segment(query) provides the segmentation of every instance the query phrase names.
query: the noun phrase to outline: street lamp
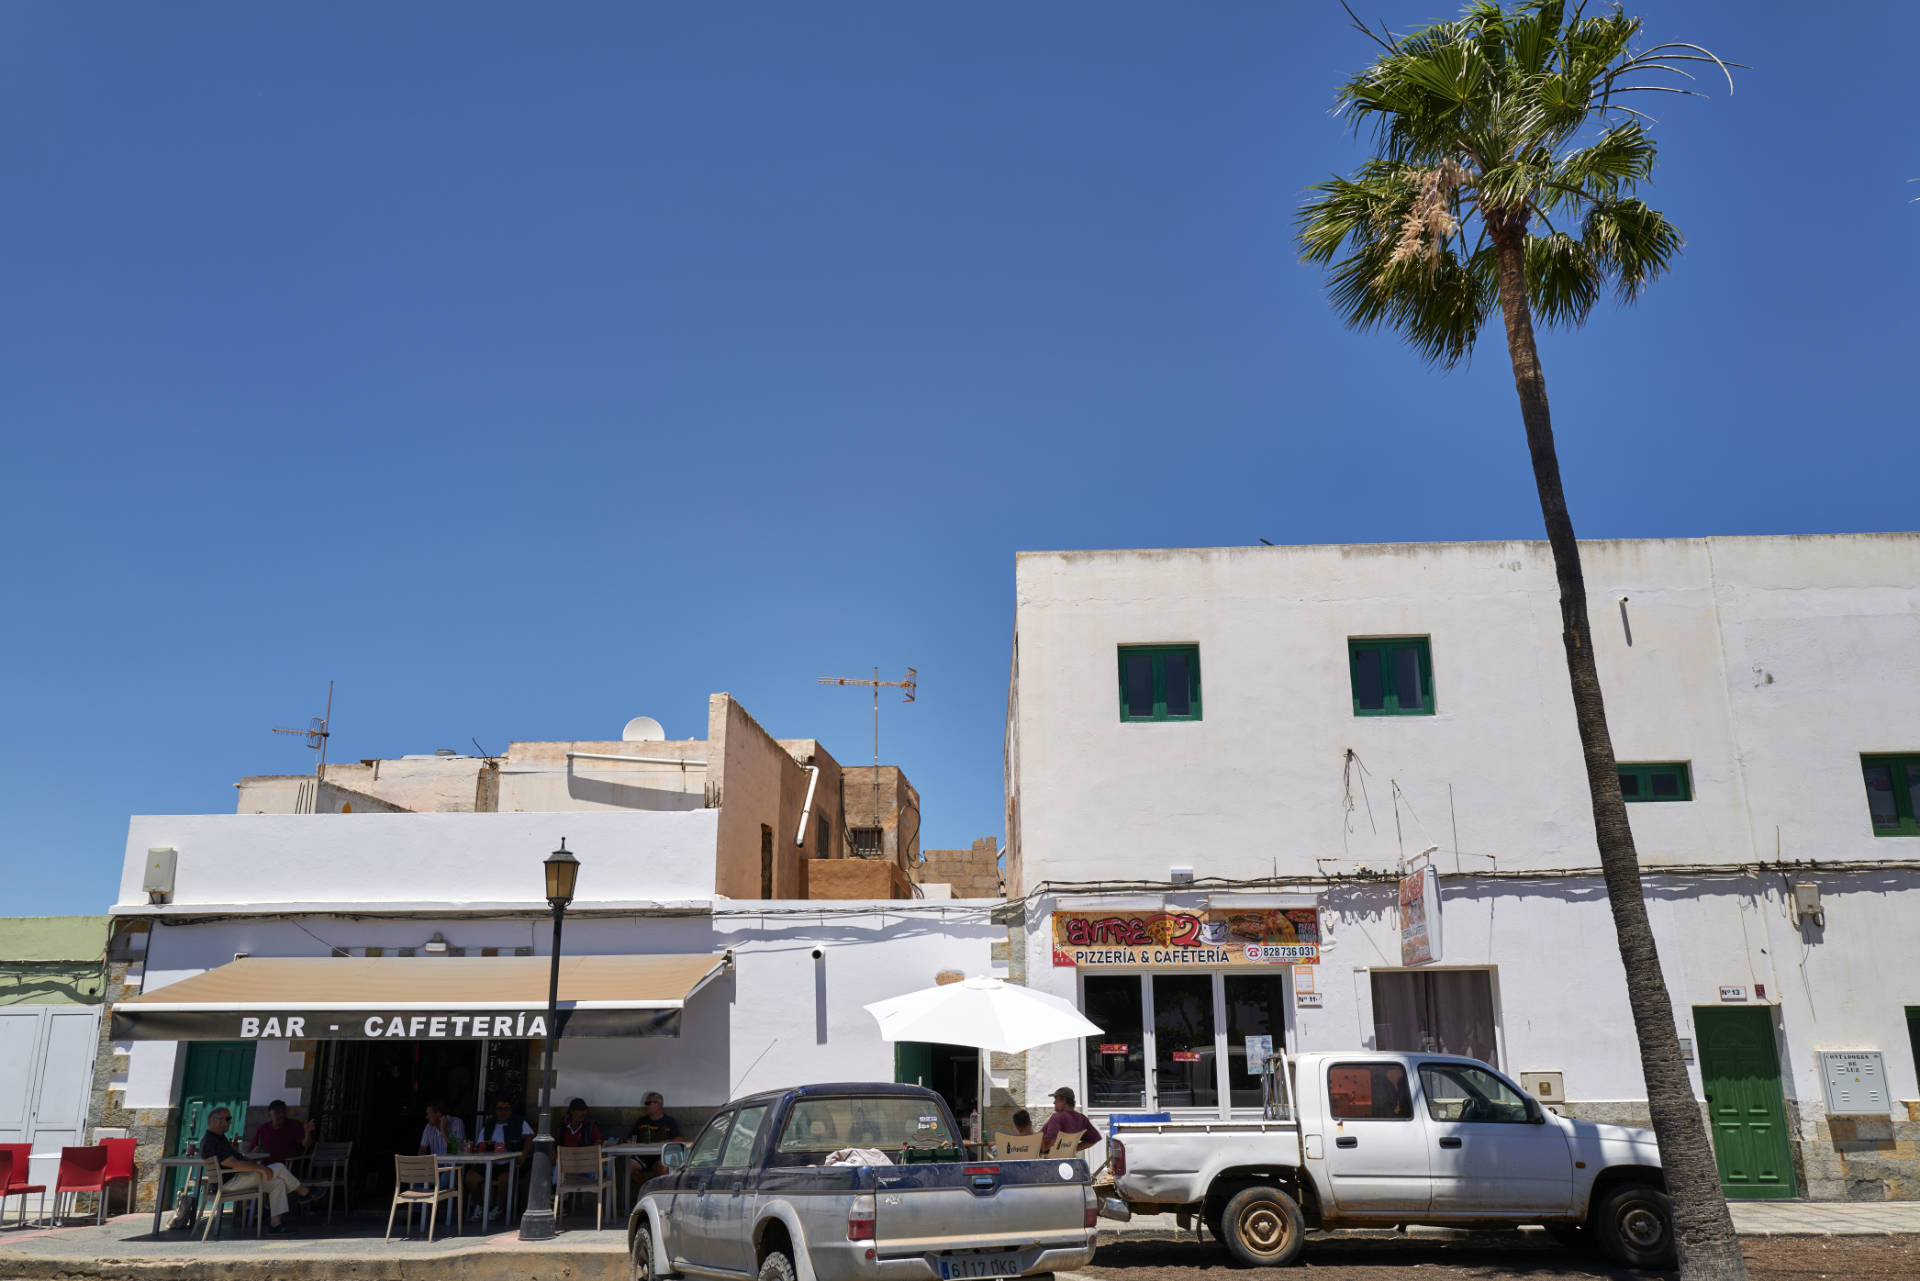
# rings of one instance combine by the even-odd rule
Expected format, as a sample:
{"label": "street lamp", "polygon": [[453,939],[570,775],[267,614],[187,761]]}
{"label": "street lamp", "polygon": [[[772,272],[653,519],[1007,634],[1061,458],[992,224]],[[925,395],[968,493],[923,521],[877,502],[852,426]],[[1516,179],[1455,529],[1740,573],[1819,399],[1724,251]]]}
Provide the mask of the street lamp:
{"label": "street lamp", "polygon": [[563,916],[574,896],[579,866],[576,857],[566,849],[564,837],[559,848],[544,860],[546,895],[553,912],[553,922],[547,1028],[538,1112],[539,1125],[530,1166],[528,1206],[520,1221],[519,1238],[524,1241],[551,1240],[557,1232],[552,1178],[555,1142],[550,1132],[550,1121],[554,1048],[559,1035],[557,1002]]}

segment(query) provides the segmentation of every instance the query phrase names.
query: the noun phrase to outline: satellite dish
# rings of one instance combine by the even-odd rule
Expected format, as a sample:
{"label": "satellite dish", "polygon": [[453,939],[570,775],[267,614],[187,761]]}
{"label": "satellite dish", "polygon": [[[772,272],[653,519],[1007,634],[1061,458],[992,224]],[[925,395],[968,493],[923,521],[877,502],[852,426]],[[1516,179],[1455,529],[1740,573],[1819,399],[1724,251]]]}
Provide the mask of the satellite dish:
{"label": "satellite dish", "polygon": [[638,716],[628,721],[622,731],[622,742],[654,742],[665,741],[666,737],[663,726],[655,719],[648,716]]}

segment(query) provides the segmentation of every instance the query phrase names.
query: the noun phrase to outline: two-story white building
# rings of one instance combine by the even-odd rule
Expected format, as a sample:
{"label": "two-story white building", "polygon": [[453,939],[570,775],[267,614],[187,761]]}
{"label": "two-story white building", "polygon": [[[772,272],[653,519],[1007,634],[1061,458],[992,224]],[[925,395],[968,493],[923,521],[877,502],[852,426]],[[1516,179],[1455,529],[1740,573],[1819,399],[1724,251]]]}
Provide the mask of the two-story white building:
{"label": "two-story white building", "polygon": [[[1227,1114],[1259,1106],[1256,1064],[1264,1047],[1426,1049],[1482,1056],[1576,1116],[1645,1121],[1644,1086],[1594,835],[1562,651],[1555,576],[1544,542],[1022,553],[1006,740],[1007,882],[1025,982],[1075,1000],[1104,1034],[1035,1051],[1000,1085],[1031,1104],[1070,1084],[1091,1113]],[[1707,1107],[1730,1196],[1920,1197],[1920,640],[1920,535],[1889,534],[1584,543],[1595,645],[1649,906],[1693,1079]]]}

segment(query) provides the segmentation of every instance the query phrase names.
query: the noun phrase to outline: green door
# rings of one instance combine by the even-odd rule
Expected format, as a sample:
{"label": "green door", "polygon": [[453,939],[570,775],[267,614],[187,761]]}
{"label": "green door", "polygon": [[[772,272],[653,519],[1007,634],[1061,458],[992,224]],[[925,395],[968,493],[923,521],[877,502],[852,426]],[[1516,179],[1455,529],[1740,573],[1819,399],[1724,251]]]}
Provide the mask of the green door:
{"label": "green door", "polygon": [[[247,1107],[251,1091],[255,1050],[255,1042],[187,1042],[180,1108],[175,1121],[175,1137],[170,1150],[176,1155],[193,1155],[205,1130],[207,1115],[217,1107],[226,1106],[233,1118],[228,1134],[238,1146],[245,1148]],[[184,1170],[174,1169],[168,1190],[168,1203],[184,1176]]]}
{"label": "green door", "polygon": [[1713,1144],[1724,1193],[1729,1199],[1782,1199],[1796,1196],[1784,1099],[1770,1009],[1763,1007],[1695,1007],[1694,1022]]}
{"label": "green door", "polygon": [[911,1042],[895,1042],[896,1082],[933,1087],[933,1053],[931,1044]]}

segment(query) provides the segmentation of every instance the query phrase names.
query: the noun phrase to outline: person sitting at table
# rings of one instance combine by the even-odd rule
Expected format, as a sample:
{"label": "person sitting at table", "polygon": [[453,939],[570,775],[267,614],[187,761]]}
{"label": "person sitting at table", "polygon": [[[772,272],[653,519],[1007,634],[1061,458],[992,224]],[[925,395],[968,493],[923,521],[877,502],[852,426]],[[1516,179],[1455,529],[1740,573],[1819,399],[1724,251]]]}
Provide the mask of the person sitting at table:
{"label": "person sitting at table", "polygon": [[263,1153],[270,1162],[285,1163],[304,1155],[312,1143],[314,1128],[311,1122],[304,1123],[290,1120],[287,1115],[287,1104],[276,1098],[268,1106],[269,1119],[257,1127],[251,1142],[252,1150]]}
{"label": "person sitting at table", "polygon": [[269,1231],[277,1234],[288,1231],[282,1220],[289,1208],[289,1196],[298,1196],[303,1202],[312,1196],[311,1190],[305,1188],[283,1162],[264,1165],[245,1160],[225,1133],[231,1122],[231,1113],[226,1107],[217,1107],[208,1115],[207,1128],[197,1149],[200,1157],[218,1161],[221,1168],[238,1176],[225,1179],[225,1187],[234,1190],[247,1190],[257,1186],[266,1190],[270,1208]]}
{"label": "person sitting at table", "polygon": [[1082,1152],[1101,1141],[1102,1136],[1089,1118],[1077,1110],[1074,1091],[1069,1087],[1062,1087],[1053,1092],[1054,1110],[1042,1129],[1045,1151],[1052,1152],[1057,1141],[1064,1135],[1076,1136],[1077,1150]]}
{"label": "person sitting at table", "polygon": [[[425,1104],[425,1122],[417,1154],[439,1156],[460,1153],[465,1143],[464,1125],[459,1118],[448,1114],[443,1103],[436,1099]],[[454,1171],[444,1168],[441,1172],[441,1186],[450,1188]]]}
{"label": "person sitting at table", "polygon": [[[644,1095],[642,1113],[635,1123],[630,1140],[635,1143],[658,1144],[681,1140],[682,1132],[678,1122],[664,1110],[664,1097],[656,1091]],[[649,1158],[636,1157],[632,1161],[631,1175],[636,1181],[667,1173],[667,1169],[657,1156]]]}
{"label": "person sitting at table", "polygon": [[[496,1151],[512,1151],[518,1149],[517,1164],[524,1166],[530,1157],[534,1132],[526,1120],[516,1112],[511,1101],[503,1097],[494,1101],[492,1119],[481,1127],[475,1142],[499,1146],[490,1149]],[[465,1178],[467,1197],[473,1204],[468,1216],[470,1221],[479,1221],[483,1200],[479,1191],[482,1177],[478,1166],[468,1168]],[[507,1166],[503,1161],[492,1167],[494,1202],[491,1218],[505,1213],[503,1186],[506,1178]]]}
{"label": "person sitting at table", "polygon": [[558,1135],[558,1145],[568,1147],[589,1147],[601,1145],[605,1139],[599,1126],[591,1119],[584,1099],[576,1097],[570,1101]]}
{"label": "person sitting at table", "polygon": [[1021,1136],[1032,1135],[1034,1131],[1030,1113],[1023,1108],[1014,1112],[1011,1119],[1014,1126],[1014,1134]]}

